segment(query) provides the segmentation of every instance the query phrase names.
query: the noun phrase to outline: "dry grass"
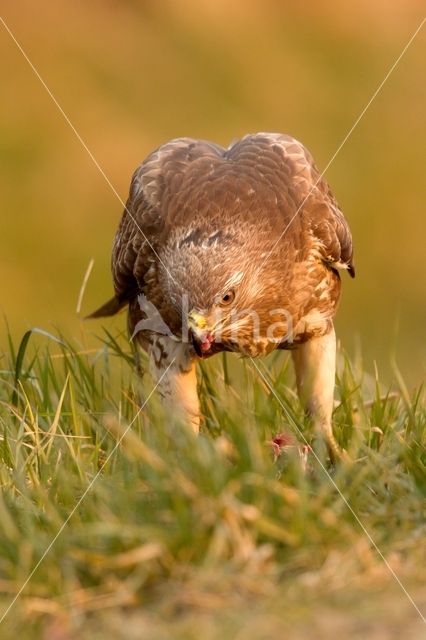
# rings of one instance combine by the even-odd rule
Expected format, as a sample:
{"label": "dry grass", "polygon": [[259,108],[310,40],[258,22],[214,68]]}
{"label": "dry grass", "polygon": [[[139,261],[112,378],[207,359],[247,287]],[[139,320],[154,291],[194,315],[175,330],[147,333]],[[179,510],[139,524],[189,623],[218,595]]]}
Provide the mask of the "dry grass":
{"label": "dry grass", "polygon": [[[6,636],[56,638],[136,637],[163,638],[253,638],[271,637],[280,630],[296,638],[321,637],[332,631],[355,639],[368,629],[372,638],[393,637],[384,631],[406,627],[406,638],[417,637],[420,617],[389,571],[395,572],[421,608],[426,594],[420,586],[425,557],[424,501],[425,483],[425,413],[419,392],[409,396],[402,384],[391,393],[341,359],[335,415],[336,435],[356,462],[325,471],[312,454],[307,475],[302,472],[297,454],[287,453],[274,462],[268,442],[277,431],[302,429],[312,437],[299,411],[285,357],[273,356],[264,362],[270,380],[283,402],[285,412],[247,362],[228,357],[205,364],[199,379],[206,423],[198,440],[165,416],[155,396],[140,413],[138,403],[152,391],[148,380],[141,386],[134,378],[126,339],[108,334],[95,352],[63,339],[29,334],[17,350],[11,345],[8,366],[1,371],[1,439],[0,566],[2,604],[4,611],[34,568],[38,567],[2,624]],[[369,532],[389,565],[382,560],[359,523]],[[44,552],[62,530],[44,558]]]}

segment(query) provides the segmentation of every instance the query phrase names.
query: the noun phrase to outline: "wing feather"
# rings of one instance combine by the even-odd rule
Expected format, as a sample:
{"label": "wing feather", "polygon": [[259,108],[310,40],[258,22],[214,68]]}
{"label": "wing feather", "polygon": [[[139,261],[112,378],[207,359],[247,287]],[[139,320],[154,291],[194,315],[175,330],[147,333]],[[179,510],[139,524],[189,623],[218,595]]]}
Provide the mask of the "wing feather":
{"label": "wing feather", "polygon": [[234,191],[244,199],[243,209],[248,216],[253,208],[271,217],[281,215],[280,225],[294,234],[302,233],[303,242],[311,241],[312,249],[331,269],[344,268],[354,277],[352,237],[345,219],[326,181],[321,175],[307,149],[293,137],[281,134],[261,133],[246,136],[225,149],[210,142],[188,138],[177,138],[161,146],[149,155],[133,174],[126,206],[114,240],[111,263],[115,294],[115,298],[96,311],[92,316],[112,315],[142,292],[145,285],[155,279],[155,270],[161,262],[162,239],[177,225],[189,225],[188,217],[209,207],[209,216],[216,209],[220,212],[237,202]]}
{"label": "wing feather", "polygon": [[254,139],[264,137],[269,141],[270,146],[273,151],[280,149],[285,160],[290,160],[293,167],[291,182],[296,189],[299,213],[304,223],[308,225],[315,249],[320,255],[322,260],[333,268],[346,269],[353,278],[355,271],[353,260],[353,249],[351,232],[343,214],[327,182],[318,169],[309,151],[296,139],[287,135],[265,133],[250,137]]}
{"label": "wing feather", "polygon": [[158,254],[161,238],[169,213],[171,200],[179,193],[179,187],[190,165],[199,159],[208,156],[218,158],[223,152],[222,148],[214,144],[189,138],[177,138],[163,145],[149,155],[133,174],[130,186],[129,195],[113,245],[111,266],[116,297],[120,304],[128,302],[143,290],[148,273],[154,262],[161,260]]}

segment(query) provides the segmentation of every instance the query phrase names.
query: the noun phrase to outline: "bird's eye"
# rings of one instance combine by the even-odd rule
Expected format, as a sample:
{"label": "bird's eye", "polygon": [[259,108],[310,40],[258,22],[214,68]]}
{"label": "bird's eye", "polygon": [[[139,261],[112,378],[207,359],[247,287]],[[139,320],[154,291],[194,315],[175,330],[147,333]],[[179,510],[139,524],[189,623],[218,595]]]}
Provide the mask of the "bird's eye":
{"label": "bird's eye", "polygon": [[235,293],[233,289],[230,289],[224,293],[219,299],[218,303],[222,306],[226,306],[230,304],[234,301],[235,297]]}

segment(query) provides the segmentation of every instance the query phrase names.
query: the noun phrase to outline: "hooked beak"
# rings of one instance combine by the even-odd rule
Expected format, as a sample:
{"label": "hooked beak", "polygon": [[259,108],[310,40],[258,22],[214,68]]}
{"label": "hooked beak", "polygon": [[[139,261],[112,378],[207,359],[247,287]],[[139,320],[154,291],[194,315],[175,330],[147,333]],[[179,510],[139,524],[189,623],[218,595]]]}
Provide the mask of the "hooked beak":
{"label": "hooked beak", "polygon": [[201,357],[209,351],[211,346],[214,341],[214,336],[208,327],[206,319],[204,315],[196,311],[192,310],[188,316],[188,326],[189,326],[192,343],[198,356]]}

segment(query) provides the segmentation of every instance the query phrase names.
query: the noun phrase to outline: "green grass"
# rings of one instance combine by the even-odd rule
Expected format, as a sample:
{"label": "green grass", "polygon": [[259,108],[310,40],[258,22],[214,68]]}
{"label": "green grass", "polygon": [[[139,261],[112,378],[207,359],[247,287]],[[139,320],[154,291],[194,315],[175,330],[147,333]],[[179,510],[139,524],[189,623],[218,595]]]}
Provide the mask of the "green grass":
{"label": "green grass", "polygon": [[[62,337],[30,332],[2,358],[0,377],[1,464],[0,531],[0,607],[5,612],[25,582],[23,591],[0,624],[0,637],[41,638],[210,638],[329,637],[330,633],[347,638],[383,638],[382,631],[403,629],[404,638],[420,637],[421,618],[389,569],[393,570],[421,609],[426,601],[421,581],[425,558],[425,412],[420,389],[409,393],[396,371],[397,385],[391,390],[382,388],[379,381],[356,369],[341,355],[336,395],[335,434],[355,462],[328,469],[311,452],[307,472],[303,474],[297,453],[290,451],[274,461],[268,441],[278,432],[303,430],[310,442],[312,436],[295,397],[288,358],[281,353],[256,362],[280,398],[274,397],[249,360],[218,356],[205,364],[200,372],[200,387],[205,423],[198,439],[166,415],[148,379],[141,382],[134,374],[128,342],[124,336],[105,333],[93,350]],[[375,548],[372,539],[386,559],[388,567]]]}

